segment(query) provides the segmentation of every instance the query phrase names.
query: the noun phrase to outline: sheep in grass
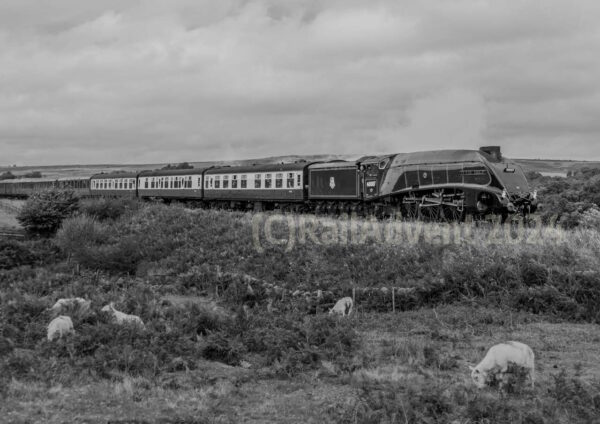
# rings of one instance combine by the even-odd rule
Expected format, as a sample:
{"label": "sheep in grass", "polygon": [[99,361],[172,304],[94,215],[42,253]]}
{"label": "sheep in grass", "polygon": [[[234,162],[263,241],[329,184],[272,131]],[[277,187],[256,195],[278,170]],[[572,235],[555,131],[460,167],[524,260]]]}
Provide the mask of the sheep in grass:
{"label": "sheep in grass", "polygon": [[488,383],[491,372],[498,369],[504,378],[510,363],[527,370],[527,374],[533,389],[535,378],[534,353],[530,347],[525,344],[514,341],[509,342],[498,344],[491,347],[481,362],[475,367],[469,366],[471,373],[471,377],[477,387],[481,389]]}
{"label": "sheep in grass", "polygon": [[73,298],[62,298],[57,301],[50,309],[53,316],[63,315],[65,313],[77,314],[81,315],[85,315],[89,313],[91,308],[91,301],[78,297]]}
{"label": "sheep in grass", "polygon": [[114,304],[115,303],[111,302],[102,308],[101,311],[110,314],[115,322],[120,325],[128,324],[132,324],[142,327],[140,328],[145,328],[144,324],[139,316],[127,314],[119,311],[114,308]]}
{"label": "sheep in grass", "polygon": [[334,306],[329,312],[329,314],[339,314],[343,316],[348,316],[352,313],[353,305],[353,299],[349,297],[345,297],[338,300]]}
{"label": "sheep in grass", "polygon": [[66,335],[74,332],[73,322],[69,316],[64,316],[62,315],[55,318],[49,323],[47,333],[47,340],[52,341],[56,338],[61,338]]}

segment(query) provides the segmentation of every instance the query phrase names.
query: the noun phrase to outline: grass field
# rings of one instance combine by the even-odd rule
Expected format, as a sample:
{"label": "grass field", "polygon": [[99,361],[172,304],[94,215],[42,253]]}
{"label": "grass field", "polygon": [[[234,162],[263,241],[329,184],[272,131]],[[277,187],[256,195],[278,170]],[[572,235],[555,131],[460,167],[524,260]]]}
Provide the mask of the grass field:
{"label": "grass field", "polygon": [[[133,204],[106,219],[107,206],[84,205],[80,216],[68,219],[54,239],[14,241],[0,250],[6,259],[0,272],[0,412],[3,422],[97,422],[122,421],[189,423],[280,422],[387,423],[561,423],[594,422],[600,415],[600,315],[596,310],[600,292],[600,235],[594,230],[527,229],[527,238],[484,226],[454,229],[450,238],[426,236],[443,233],[447,226],[396,223],[399,236],[391,241],[376,234],[386,226],[368,221],[354,222],[355,231],[368,231],[360,238],[331,237],[332,226],[339,232],[348,227],[342,219],[316,219],[303,243],[265,243],[290,236],[287,217],[272,219],[271,235],[265,234],[267,216],[257,220],[256,215]],[[516,376],[506,392],[493,387],[478,391],[470,381],[468,366],[478,363],[492,344],[514,339],[529,344],[536,354],[537,385],[533,390]],[[76,335],[54,342],[45,341],[45,329],[50,317],[47,310],[59,297],[80,296],[92,300],[92,315],[74,316]],[[147,330],[121,329],[97,311],[109,301],[115,301],[118,309],[141,316]],[[356,297],[356,312],[349,318],[328,317],[326,311],[337,298],[354,293]],[[25,259],[11,253],[23,248],[32,254]],[[263,241],[257,249],[256,232]],[[247,316],[242,304],[252,306]]]}

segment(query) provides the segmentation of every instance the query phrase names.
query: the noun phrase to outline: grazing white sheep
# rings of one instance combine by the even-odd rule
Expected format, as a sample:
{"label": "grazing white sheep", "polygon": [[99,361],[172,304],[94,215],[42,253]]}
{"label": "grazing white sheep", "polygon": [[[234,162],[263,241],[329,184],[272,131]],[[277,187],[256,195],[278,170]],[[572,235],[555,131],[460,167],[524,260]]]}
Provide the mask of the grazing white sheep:
{"label": "grazing white sheep", "polygon": [[514,341],[498,344],[491,347],[481,362],[475,367],[469,366],[471,373],[471,377],[478,388],[483,388],[486,384],[489,372],[495,369],[499,368],[501,373],[506,374],[510,362],[511,363],[527,369],[529,378],[533,388],[535,377],[534,354],[531,348],[525,344]]}
{"label": "grazing white sheep", "polygon": [[78,297],[73,298],[63,298],[58,300],[50,309],[52,313],[58,315],[62,314],[67,311],[73,312],[77,310],[81,313],[89,312],[91,305],[91,301]]}
{"label": "grazing white sheep", "polygon": [[120,325],[127,324],[133,324],[141,326],[143,328],[145,327],[143,322],[139,316],[127,314],[119,311],[114,308],[114,303],[112,302],[102,308],[101,311],[109,313],[112,315],[115,322]]}
{"label": "grazing white sheep", "polygon": [[61,315],[55,318],[50,322],[48,326],[47,337],[49,341],[53,341],[56,337],[61,338],[66,335],[70,333],[74,333],[74,329],[72,321],[70,317]]}
{"label": "grazing white sheep", "polygon": [[352,298],[348,297],[343,298],[338,300],[334,306],[329,312],[330,315],[335,313],[336,314],[340,314],[343,316],[348,316],[351,314],[353,307],[353,302]]}

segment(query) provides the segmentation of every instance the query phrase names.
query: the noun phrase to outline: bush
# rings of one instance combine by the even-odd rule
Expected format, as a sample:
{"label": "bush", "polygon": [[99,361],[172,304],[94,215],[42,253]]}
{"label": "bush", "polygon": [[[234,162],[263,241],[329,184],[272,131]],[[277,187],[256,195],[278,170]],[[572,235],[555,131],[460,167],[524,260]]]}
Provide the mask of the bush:
{"label": "bush", "polygon": [[3,172],[5,173],[0,174],[0,180],[14,179],[18,178],[16,176],[9,171]]}
{"label": "bush", "polygon": [[404,383],[392,381],[378,381],[364,380],[358,382],[359,394],[358,402],[353,408],[353,414],[347,414],[351,411],[346,410],[344,415],[336,417],[338,422],[385,423],[426,423],[451,422],[450,418],[454,408],[448,393],[438,386],[409,387]]}
{"label": "bush", "polygon": [[549,390],[550,394],[561,407],[569,410],[583,421],[588,422],[596,418],[600,415],[600,392],[598,387],[591,386],[577,378],[568,376],[564,369],[558,374],[552,376],[554,380],[554,386]]}
{"label": "bush", "polygon": [[32,254],[29,249],[19,242],[10,240],[0,240],[0,269],[11,269],[22,265],[34,263],[36,259],[35,255]]}
{"label": "bush", "polygon": [[48,190],[34,193],[29,197],[20,211],[16,218],[29,234],[48,236],[53,234],[57,231],[64,219],[73,214],[78,208],[78,200],[73,191],[58,190],[53,188]]}
{"label": "bush", "polygon": [[264,354],[267,364],[276,366],[276,371],[281,374],[292,375],[320,366],[320,360],[332,361],[343,365],[359,345],[358,336],[351,321],[333,316],[321,315],[307,317],[300,314],[291,314],[276,316],[264,314],[252,317],[236,330],[241,332],[241,340],[250,352]]}
{"label": "bush", "polygon": [[244,350],[243,346],[240,341],[236,339],[232,339],[223,333],[212,333],[206,337],[204,348],[202,350],[203,357],[209,360],[218,361],[231,365],[238,365],[242,354]]}
{"label": "bush", "polygon": [[111,198],[102,198],[84,202],[81,207],[81,211],[88,216],[100,221],[109,220],[114,220],[129,212],[136,211],[139,207],[139,202],[135,199]]}
{"label": "bush", "polygon": [[86,215],[82,215],[65,221],[57,236],[57,243],[65,253],[69,255],[77,262],[90,269],[100,269],[115,273],[136,274],[137,266],[143,261],[149,262],[162,258],[168,257],[188,238],[188,233],[193,226],[190,218],[181,208],[151,205],[135,211],[132,215],[126,214],[115,220],[100,222]]}

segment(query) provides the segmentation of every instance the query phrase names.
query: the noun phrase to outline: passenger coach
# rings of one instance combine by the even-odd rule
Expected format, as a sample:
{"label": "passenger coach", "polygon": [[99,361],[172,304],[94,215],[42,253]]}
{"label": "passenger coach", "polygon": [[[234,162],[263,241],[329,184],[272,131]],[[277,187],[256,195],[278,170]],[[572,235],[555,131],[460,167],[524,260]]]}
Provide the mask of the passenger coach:
{"label": "passenger coach", "polygon": [[93,175],[90,179],[90,195],[95,196],[120,197],[137,197],[137,173],[124,173],[99,174]]}
{"label": "passenger coach", "polygon": [[159,170],[151,171],[142,171],[138,176],[138,196],[141,198],[184,199],[202,199],[203,195],[203,173],[209,168],[196,168],[192,169]]}
{"label": "passenger coach", "polygon": [[307,181],[307,169],[309,162],[297,162],[296,163],[274,164],[215,168],[207,170],[204,175],[204,199],[211,204],[217,205],[229,202],[230,206],[260,209],[269,209],[275,206],[279,207],[296,209],[307,200],[305,185]]}

